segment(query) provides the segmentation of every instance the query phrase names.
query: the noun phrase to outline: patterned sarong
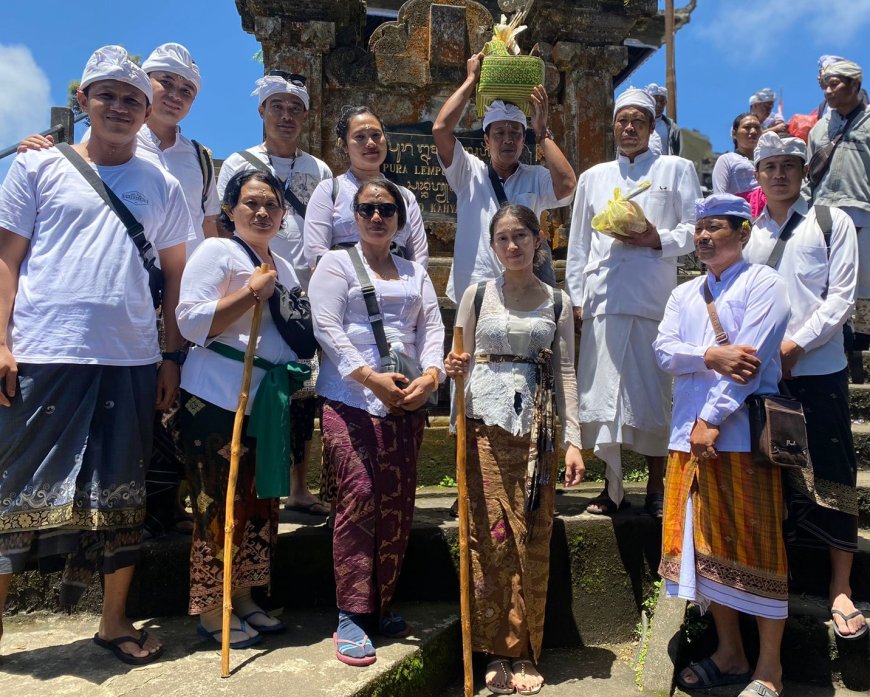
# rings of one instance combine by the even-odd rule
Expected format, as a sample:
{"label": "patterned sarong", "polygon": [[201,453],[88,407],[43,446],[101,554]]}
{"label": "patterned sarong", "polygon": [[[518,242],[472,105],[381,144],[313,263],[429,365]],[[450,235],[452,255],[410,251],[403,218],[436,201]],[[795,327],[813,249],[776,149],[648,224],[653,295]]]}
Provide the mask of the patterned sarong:
{"label": "patterned sarong", "polygon": [[692,496],[695,557],[697,575],[727,586],[762,597],[782,600],[788,598],[786,553],[782,536],[783,500],[781,472],[779,468],[753,465],[750,453],[720,452],[718,457],[702,461],[687,453],[672,451],[668,460],[663,525],[663,553],[659,571],[662,577],[679,583],[687,499]]}
{"label": "patterned sarong", "polygon": [[337,504],[333,540],[333,555],[338,609],[353,613],[384,613],[393,598],[410,535],[415,499],[417,458],[423,435],[425,416],[420,412],[397,416],[376,417],[363,410],[327,399],[323,405],[322,424],[324,458],[334,473],[337,486]]}
{"label": "patterned sarong", "polygon": [[[229,471],[234,413],[216,406],[182,390],[178,422],[182,448],[185,454],[186,474],[192,490],[194,528],[190,560],[190,590],[189,613],[194,615],[221,607],[223,596],[224,527],[226,514],[226,490]],[[242,430],[242,451],[239,465],[234,512],[232,586],[234,591],[269,584],[272,554],[277,542],[278,518],[278,498],[258,499],[255,492],[255,440],[247,436],[247,418]]]}
{"label": "patterned sarong", "polygon": [[[554,512],[555,456],[549,453],[549,484],[539,488],[539,508],[533,513],[525,513],[527,464],[529,456],[530,434],[515,436],[497,426],[487,426],[482,421],[468,419],[467,482],[470,504],[470,543],[473,582],[472,607],[472,650],[510,657],[522,657],[530,648],[537,661],[541,650],[549,570],[549,554]],[[527,516],[533,516],[533,535],[527,536]]]}

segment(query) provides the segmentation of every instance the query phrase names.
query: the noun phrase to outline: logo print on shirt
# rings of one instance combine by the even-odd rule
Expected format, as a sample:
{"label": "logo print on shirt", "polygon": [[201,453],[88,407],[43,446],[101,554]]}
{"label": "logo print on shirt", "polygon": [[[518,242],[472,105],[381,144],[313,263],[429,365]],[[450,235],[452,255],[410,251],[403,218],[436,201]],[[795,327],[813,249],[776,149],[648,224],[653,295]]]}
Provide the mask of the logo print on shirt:
{"label": "logo print on shirt", "polygon": [[149,203],[148,199],[144,195],[137,191],[130,191],[123,194],[121,198],[127,202],[137,205],[148,205]]}

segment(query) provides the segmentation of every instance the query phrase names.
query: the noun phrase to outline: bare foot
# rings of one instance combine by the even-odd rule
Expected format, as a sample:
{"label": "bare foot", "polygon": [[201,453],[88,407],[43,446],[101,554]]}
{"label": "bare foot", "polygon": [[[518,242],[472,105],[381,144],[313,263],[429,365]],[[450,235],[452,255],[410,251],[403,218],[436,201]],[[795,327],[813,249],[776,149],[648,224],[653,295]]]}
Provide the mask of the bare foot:
{"label": "bare foot", "polygon": [[491,656],[486,668],[485,679],[485,684],[490,691],[496,694],[508,694],[512,693],[514,688],[512,683],[513,675],[510,666],[510,659],[496,656]]}
{"label": "bare foot", "polygon": [[513,679],[512,684],[519,694],[536,694],[542,687],[545,681],[530,659],[522,659],[512,662]]}
{"label": "bare foot", "polygon": [[[745,655],[741,658],[721,654],[717,651],[709,657],[721,674],[726,676],[735,675],[741,675],[749,672],[750,668],[749,662]],[[691,668],[691,666],[687,666],[680,674],[679,678],[682,684],[689,686],[693,686],[701,682],[698,676]]]}
{"label": "bare foot", "polygon": [[[108,642],[123,636],[130,636],[137,639],[141,638],[141,630],[137,630],[129,619],[125,618],[120,623],[110,624],[105,618],[101,621],[98,633],[100,638]],[[162,643],[155,637],[149,633],[143,646],[139,647],[137,643],[130,641],[120,644],[119,649],[130,656],[141,658],[155,653],[162,647]]]}
{"label": "bare foot", "polygon": [[[860,614],[847,621],[839,613],[832,613],[832,620],[836,625],[841,634],[848,636],[859,632],[866,623],[866,619]],[[830,603],[832,610],[837,610],[847,616],[857,611],[853,602],[846,593],[840,593],[833,598]]]}

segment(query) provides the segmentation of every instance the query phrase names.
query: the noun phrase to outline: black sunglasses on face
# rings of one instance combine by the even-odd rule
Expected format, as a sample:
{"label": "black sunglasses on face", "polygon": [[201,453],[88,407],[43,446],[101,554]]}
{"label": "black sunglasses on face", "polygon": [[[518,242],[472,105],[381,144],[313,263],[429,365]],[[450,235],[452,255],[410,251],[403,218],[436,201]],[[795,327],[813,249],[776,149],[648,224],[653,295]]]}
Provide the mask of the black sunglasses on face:
{"label": "black sunglasses on face", "polygon": [[396,205],[391,203],[362,203],[354,205],[354,211],[362,217],[366,219],[371,219],[376,211],[384,219],[392,218],[396,214],[398,209]]}
{"label": "black sunglasses on face", "polygon": [[306,79],[303,75],[291,73],[281,70],[272,70],[268,72],[268,76],[277,76],[298,87],[305,87],[306,83]]}

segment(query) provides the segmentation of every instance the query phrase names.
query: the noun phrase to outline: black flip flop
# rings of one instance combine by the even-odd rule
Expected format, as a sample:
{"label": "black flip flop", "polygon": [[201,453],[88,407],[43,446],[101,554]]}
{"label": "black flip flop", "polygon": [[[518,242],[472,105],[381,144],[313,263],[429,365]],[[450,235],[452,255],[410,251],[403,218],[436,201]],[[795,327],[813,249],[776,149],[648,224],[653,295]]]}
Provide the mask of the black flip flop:
{"label": "black flip flop", "polygon": [[110,651],[121,661],[130,665],[145,665],[151,663],[162,655],[164,646],[160,646],[156,652],[140,657],[134,656],[125,652],[120,648],[121,644],[128,643],[133,643],[143,649],[148,636],[147,630],[142,630],[138,639],[131,636],[124,636],[109,640],[102,639],[97,632],[94,636],[92,641],[100,647]]}
{"label": "black flip flop", "polygon": [[[329,513],[329,507],[319,501],[316,501],[306,505],[293,505],[287,504],[284,506],[284,510],[319,517],[328,517]],[[322,512],[315,510],[318,506],[326,510],[326,512]]]}

